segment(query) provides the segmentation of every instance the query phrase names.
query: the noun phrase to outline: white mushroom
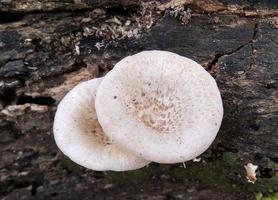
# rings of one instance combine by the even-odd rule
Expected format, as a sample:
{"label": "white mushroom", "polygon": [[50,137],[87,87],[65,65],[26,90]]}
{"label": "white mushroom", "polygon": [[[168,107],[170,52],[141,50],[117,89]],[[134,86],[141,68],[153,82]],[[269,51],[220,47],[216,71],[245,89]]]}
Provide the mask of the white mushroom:
{"label": "white mushroom", "polygon": [[258,167],[257,165],[253,165],[252,163],[248,163],[248,164],[244,166],[244,167],[246,171],[246,175],[247,173],[246,177],[249,183],[250,182],[254,184],[257,179],[256,176],[256,171]]}
{"label": "white mushroom", "polygon": [[69,92],[62,100],[59,105],[55,116],[54,125],[54,135],[56,143],[63,153],[75,162],[90,169],[102,171],[103,170],[108,170],[121,171],[137,169],[142,167],[149,163],[149,162],[135,156],[134,155],[123,150],[116,145],[106,136],[98,122],[94,106],[95,97],[97,89],[102,80],[101,78],[80,83]]}
{"label": "white mushroom", "polygon": [[108,136],[124,148],[145,159],[161,163],[173,163],[182,162],[194,159],[206,150],[214,140],[221,124],[223,113],[223,109],[221,97],[215,80],[198,64],[190,59],[178,55],[173,53],[162,51],[145,51],[132,56],[127,57],[117,63],[113,70],[108,73],[101,84],[97,93],[95,105],[98,118],[103,129]]}

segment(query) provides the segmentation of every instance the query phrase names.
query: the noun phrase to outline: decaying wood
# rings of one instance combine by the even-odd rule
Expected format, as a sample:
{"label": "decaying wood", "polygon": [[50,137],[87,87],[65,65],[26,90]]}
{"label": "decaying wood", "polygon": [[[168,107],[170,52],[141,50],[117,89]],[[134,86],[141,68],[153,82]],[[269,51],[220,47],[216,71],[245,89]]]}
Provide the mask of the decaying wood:
{"label": "decaying wood", "polygon": [[[273,197],[278,190],[278,89],[278,4],[275,0],[251,2],[247,0],[233,1],[228,0],[174,1],[145,1],[139,5],[137,1],[99,1],[66,1],[0,0],[0,165],[0,197],[6,199],[196,199],[253,199],[261,197]],[[96,77],[104,76],[121,58],[146,49],[158,49],[171,51],[193,59],[202,64],[217,80],[223,98],[225,111],[223,123],[219,133],[211,148],[203,154],[198,162],[188,162],[185,169],[180,165],[163,165],[153,164],[143,169],[125,173],[95,172],[76,165],[60,153],[54,142],[52,134],[52,123],[57,104],[68,90],[81,81]],[[256,180],[254,184],[247,181],[244,167],[248,162],[258,166]]]}
{"label": "decaying wood", "polygon": [[23,0],[19,1],[9,0],[0,0],[0,9],[3,11],[16,12],[20,12],[27,13],[25,12],[45,11],[66,10],[77,10],[88,9],[97,7],[112,6],[136,6],[140,5],[140,1],[122,0],[104,0],[100,1],[96,0],[58,0],[60,1],[54,0]]}

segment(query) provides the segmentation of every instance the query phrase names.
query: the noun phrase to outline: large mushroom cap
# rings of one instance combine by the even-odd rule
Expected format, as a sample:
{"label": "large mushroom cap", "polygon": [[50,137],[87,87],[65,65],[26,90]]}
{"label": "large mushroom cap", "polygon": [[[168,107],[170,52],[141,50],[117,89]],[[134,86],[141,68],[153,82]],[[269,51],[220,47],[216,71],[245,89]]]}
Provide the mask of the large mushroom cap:
{"label": "large mushroom cap", "polygon": [[107,170],[121,171],[137,169],[142,167],[149,163],[149,162],[142,159],[122,149],[116,145],[106,136],[98,122],[94,107],[95,101],[95,97],[97,89],[103,78],[100,78],[80,83],[69,92],[62,100],[59,105],[55,116],[54,125],[54,135],[56,143],[62,152],[75,162],[90,169],[102,171]]}
{"label": "large mushroom cap", "polygon": [[96,100],[96,110],[100,124],[108,136],[123,147],[146,159],[161,163],[171,163],[182,162],[193,159],[202,153],[208,148],[215,138],[220,126],[223,114],[223,109],[221,97],[215,80],[198,64],[190,59],[178,55],[173,53],[162,51],[145,51],[132,56],[127,57],[117,63],[113,70],[108,73],[98,89]]}

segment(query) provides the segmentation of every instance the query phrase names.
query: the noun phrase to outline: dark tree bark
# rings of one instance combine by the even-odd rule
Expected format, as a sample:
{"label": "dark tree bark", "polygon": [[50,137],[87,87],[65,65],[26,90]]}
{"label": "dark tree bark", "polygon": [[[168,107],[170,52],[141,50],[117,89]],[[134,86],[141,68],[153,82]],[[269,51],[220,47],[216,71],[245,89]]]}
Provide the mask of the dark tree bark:
{"label": "dark tree bark", "polygon": [[[278,89],[278,4],[275,0],[255,1],[242,0],[236,1],[223,0],[179,1],[145,1],[144,3],[136,1],[66,1],[0,0],[0,165],[0,197],[6,199],[187,199],[260,199],[277,196],[278,188]],[[103,76],[123,57],[147,49],[168,50],[193,59],[203,65],[217,80],[223,98],[225,114],[220,131],[212,146],[202,155],[200,162],[187,162],[185,170],[182,164],[172,165],[152,164],[148,167],[136,171],[119,173],[91,171],[77,165],[61,154],[55,144],[52,133],[52,123],[57,105],[66,92],[82,80]],[[247,182],[244,166],[249,162],[258,165],[257,176],[258,180],[253,184]],[[184,6],[184,11],[179,10]]]}
{"label": "dark tree bark", "polygon": [[66,10],[80,10],[93,8],[97,7],[112,6],[136,6],[140,5],[140,1],[130,0],[101,0],[103,1],[95,0],[59,0],[61,1],[53,0],[20,0],[22,1],[16,0],[1,0],[0,3],[0,8],[2,11],[17,12],[21,12],[25,13],[30,12],[49,11]]}

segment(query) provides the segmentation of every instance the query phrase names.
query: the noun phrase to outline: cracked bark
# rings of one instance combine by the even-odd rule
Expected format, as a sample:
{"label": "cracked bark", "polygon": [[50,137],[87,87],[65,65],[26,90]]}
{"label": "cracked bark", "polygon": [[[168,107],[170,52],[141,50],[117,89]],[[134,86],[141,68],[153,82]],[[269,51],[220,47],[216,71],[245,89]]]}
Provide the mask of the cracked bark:
{"label": "cracked bark", "polygon": [[[11,16],[10,12],[16,11],[17,15],[10,19],[0,19],[0,178],[0,198],[11,199],[175,199],[254,199],[256,193],[265,197],[275,196],[278,186],[278,150],[277,129],[278,117],[277,96],[278,52],[277,48],[278,38],[278,29],[274,29],[269,17],[276,16],[278,5],[275,1],[229,1],[189,1],[184,4],[192,10],[192,16],[187,25],[182,25],[178,19],[169,15],[167,11],[147,16],[149,12],[156,13],[157,8],[151,8],[141,15],[142,7],[138,6],[131,9],[113,8],[112,10],[91,4],[83,3],[86,7],[80,7],[71,0],[60,12],[66,1],[56,2],[54,7],[53,1],[37,1],[44,3],[42,7],[27,7],[23,9],[17,6],[25,1],[11,1],[5,4],[0,0],[0,10]],[[121,58],[146,49],[158,49],[171,51],[193,59],[200,63],[216,78],[223,98],[225,113],[221,129],[211,148],[202,155],[200,162],[187,162],[185,170],[179,165],[164,165],[152,164],[147,168],[126,173],[95,172],[76,165],[60,153],[53,140],[52,131],[53,116],[57,105],[65,93],[80,81],[105,75]],[[124,24],[131,20],[130,30],[140,29],[139,36],[135,34],[130,37],[120,35],[113,40],[109,31],[100,36],[87,30],[104,28],[108,25],[117,30],[108,20],[116,17]],[[247,182],[245,177],[244,164],[251,162],[259,166],[257,173],[258,180],[254,185]],[[154,21],[149,29],[148,19]],[[50,7],[44,7],[46,2],[51,2]],[[76,53],[76,44],[79,48],[80,54]],[[144,27],[139,29],[137,21]],[[107,1],[105,6],[111,4]]]}
{"label": "cracked bark", "polygon": [[252,37],[252,39],[246,43],[242,45],[241,45],[235,49],[232,50],[228,52],[226,52],[222,54],[216,54],[213,59],[213,60],[208,63],[207,65],[207,69],[208,71],[212,71],[218,63],[220,59],[224,56],[228,56],[235,53],[239,51],[247,45],[251,44],[252,48],[252,57],[253,63],[250,65],[254,65],[255,61],[254,51],[255,52],[254,44],[253,44],[254,42],[257,38],[258,27],[258,23],[255,23],[254,26],[254,31]]}
{"label": "cracked bark", "polygon": [[239,51],[247,45],[253,42],[249,41],[248,43],[241,45],[237,48],[229,52],[226,52],[222,54],[216,54],[213,59],[213,60],[208,63],[207,66],[207,71],[212,71],[215,67],[219,61],[219,59],[220,59],[224,56],[228,56],[235,53]]}

